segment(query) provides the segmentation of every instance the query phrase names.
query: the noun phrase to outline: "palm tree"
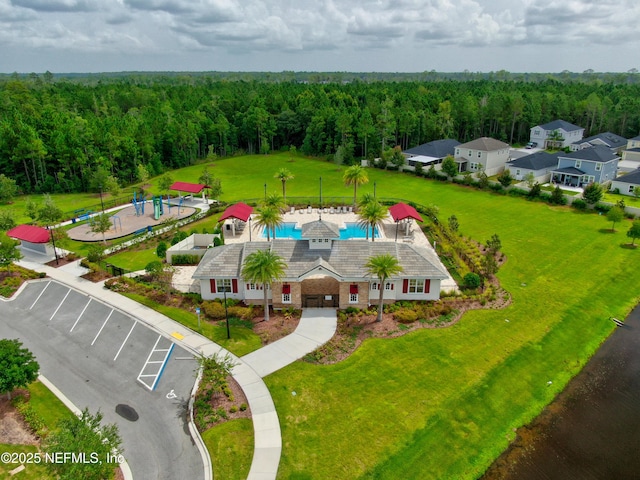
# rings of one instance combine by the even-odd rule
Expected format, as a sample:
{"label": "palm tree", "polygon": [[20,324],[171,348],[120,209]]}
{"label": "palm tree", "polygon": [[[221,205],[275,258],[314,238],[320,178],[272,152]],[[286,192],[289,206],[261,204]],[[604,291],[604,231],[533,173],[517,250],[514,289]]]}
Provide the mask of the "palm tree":
{"label": "palm tree", "polygon": [[368,177],[367,173],[365,169],[359,165],[352,165],[346,169],[343,175],[343,180],[346,186],[353,185],[354,187],[354,195],[353,204],[356,205],[357,193],[357,187],[368,182]]}
{"label": "palm tree", "polygon": [[369,203],[377,201],[375,196],[371,193],[366,193],[361,196],[361,197],[358,202],[358,208],[363,208]]}
{"label": "palm tree", "polygon": [[366,229],[366,237],[368,240],[369,228],[371,228],[372,242],[375,238],[375,226],[381,226],[388,213],[388,209],[377,201],[373,200],[366,204],[360,209],[358,214],[360,219],[358,223]]}
{"label": "palm tree", "polygon": [[400,266],[397,258],[390,254],[381,254],[383,255],[371,256],[365,266],[365,267],[370,275],[377,277],[379,281],[379,302],[376,322],[382,322],[383,304],[383,297],[385,289],[384,285],[387,279],[392,276],[401,273],[404,269]]}
{"label": "palm tree", "polygon": [[268,250],[259,250],[248,255],[245,259],[242,269],[242,275],[244,279],[252,283],[263,285],[264,303],[264,315],[265,321],[269,321],[268,288],[273,282],[280,279],[284,276],[286,265],[283,259],[272,251]]}
{"label": "palm tree", "polygon": [[267,195],[264,202],[264,206],[269,207],[273,207],[280,210],[285,206],[285,204],[283,199],[278,193],[274,192]]}
{"label": "palm tree", "polygon": [[266,228],[267,236],[268,242],[272,231],[275,239],[275,229],[282,224],[282,215],[279,209],[273,206],[265,206],[257,209],[256,220],[256,226]]}
{"label": "palm tree", "polygon": [[279,179],[282,184],[282,191],[283,201],[286,205],[286,182],[290,180],[294,179],[294,175],[287,169],[283,167],[278,170],[274,176],[274,178]]}

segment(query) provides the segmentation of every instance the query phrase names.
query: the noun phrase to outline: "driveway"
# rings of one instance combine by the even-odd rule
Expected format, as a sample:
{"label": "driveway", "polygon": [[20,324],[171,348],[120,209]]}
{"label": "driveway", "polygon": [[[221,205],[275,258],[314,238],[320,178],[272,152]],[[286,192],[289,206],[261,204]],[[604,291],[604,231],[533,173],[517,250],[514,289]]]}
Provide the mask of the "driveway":
{"label": "driveway", "polygon": [[150,479],[203,478],[204,467],[202,458],[189,433],[187,422],[187,405],[195,380],[196,362],[192,354],[175,344],[171,339],[122,312],[56,281],[45,280],[30,283],[15,300],[0,303],[0,338],[17,338],[34,353],[41,366],[41,373],[60,389],[80,409],[87,407],[93,413],[100,409],[106,423],[117,423],[123,441],[124,453],[135,479]]}

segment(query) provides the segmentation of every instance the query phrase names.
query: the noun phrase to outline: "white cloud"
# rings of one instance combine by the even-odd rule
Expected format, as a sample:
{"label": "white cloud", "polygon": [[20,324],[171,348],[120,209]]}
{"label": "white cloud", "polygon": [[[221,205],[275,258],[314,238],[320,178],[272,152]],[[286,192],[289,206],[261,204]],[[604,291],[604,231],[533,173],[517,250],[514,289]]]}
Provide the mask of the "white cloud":
{"label": "white cloud", "polygon": [[[317,57],[317,69],[356,68],[371,70],[386,68],[418,70],[435,68],[455,62],[463,70],[488,57],[508,70],[511,54],[496,58],[496,53],[532,45],[549,52],[547,59],[558,46],[571,47],[587,61],[594,62],[588,51],[580,53],[580,46],[616,45],[628,49],[630,59],[638,37],[636,32],[640,16],[640,4],[633,0],[569,0],[561,4],[553,0],[120,0],[112,2],[93,0],[0,0],[0,44],[17,48],[48,48],[48,53],[69,63],[73,55],[84,52],[116,59],[121,56],[125,65],[129,55],[145,55],[149,65],[157,59],[159,69],[179,68],[166,63],[172,58],[176,65],[193,65],[193,69],[252,69],[251,61],[263,66],[266,51],[274,70],[306,68]],[[1,55],[9,71],[26,62],[25,58],[8,50]],[[245,53],[242,63],[233,61],[237,53]],[[564,70],[559,57],[557,70]],[[546,62],[540,68],[553,68]],[[27,69],[38,71],[38,64]],[[82,72],[82,64],[75,69]]]}

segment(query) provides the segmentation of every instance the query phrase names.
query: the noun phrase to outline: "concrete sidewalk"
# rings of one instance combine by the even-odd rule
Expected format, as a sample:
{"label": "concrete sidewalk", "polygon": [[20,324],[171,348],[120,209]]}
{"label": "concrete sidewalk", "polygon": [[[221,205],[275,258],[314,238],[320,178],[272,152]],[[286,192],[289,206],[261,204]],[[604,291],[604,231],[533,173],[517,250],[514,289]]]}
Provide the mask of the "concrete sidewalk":
{"label": "concrete sidewalk", "polygon": [[[282,448],[281,433],[277,414],[274,403],[262,377],[287,365],[309,353],[330,339],[335,332],[337,321],[335,310],[325,309],[314,309],[304,312],[299,325],[294,333],[268,346],[241,358],[235,356],[219,345],[161,314],[126,297],[105,288],[102,283],[94,283],[78,277],[73,273],[28,261],[19,261],[19,265],[32,270],[46,273],[49,277],[97,299],[136,318],[158,332],[163,334],[182,347],[196,354],[229,356],[235,365],[232,369],[232,375],[244,391],[251,411],[254,430],[254,453],[248,480],[276,479]],[[195,427],[191,425],[192,435],[202,455],[205,466],[204,479],[208,480],[212,478],[211,462],[205,446]]]}
{"label": "concrete sidewalk", "polygon": [[273,343],[242,357],[243,361],[262,377],[266,376],[290,364],[316,349],[331,339],[335,333],[337,326],[336,309],[318,308],[313,309],[304,309],[298,326],[293,333]]}

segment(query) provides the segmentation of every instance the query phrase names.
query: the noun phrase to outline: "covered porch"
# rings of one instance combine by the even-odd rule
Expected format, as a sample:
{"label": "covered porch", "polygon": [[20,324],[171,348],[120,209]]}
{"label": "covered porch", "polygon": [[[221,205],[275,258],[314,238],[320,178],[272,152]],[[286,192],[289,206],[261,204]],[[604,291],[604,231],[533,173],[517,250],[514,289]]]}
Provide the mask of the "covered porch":
{"label": "covered porch", "polygon": [[563,169],[553,170],[551,173],[551,179],[552,183],[561,185],[562,186],[576,187],[577,188],[581,187],[588,182],[588,175],[583,171],[574,167],[561,168]]}

